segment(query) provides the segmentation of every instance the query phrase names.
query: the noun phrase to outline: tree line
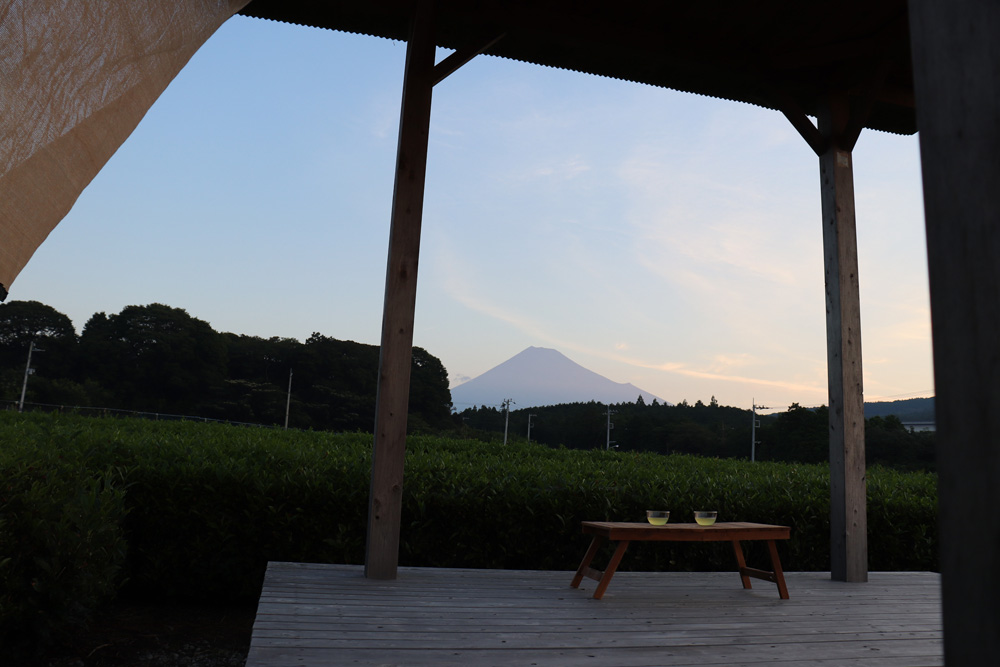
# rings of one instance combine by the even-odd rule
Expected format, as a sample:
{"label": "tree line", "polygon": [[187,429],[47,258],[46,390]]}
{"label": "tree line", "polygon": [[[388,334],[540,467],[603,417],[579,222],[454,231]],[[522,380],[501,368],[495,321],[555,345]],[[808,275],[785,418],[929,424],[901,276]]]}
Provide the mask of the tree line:
{"label": "tree line", "polygon": [[[633,403],[621,403],[609,406],[593,402],[512,410],[509,414],[493,406],[471,407],[459,413],[463,428],[478,432],[485,438],[500,439],[506,427],[509,438],[527,439],[530,416],[530,440],[549,445],[583,449],[605,448],[610,438],[611,446],[621,451],[652,451],[664,454],[681,453],[723,458],[742,458],[769,461],[819,463],[829,460],[828,407],[806,408],[794,403],[783,413],[756,416],[760,426],[753,428],[754,414],[749,410],[719,405],[713,397],[707,405],[700,400],[691,405],[686,400],[676,405],[662,404],[655,400],[647,405],[641,396]],[[870,417],[865,422],[866,459],[869,465],[880,464],[906,470],[935,470],[934,433],[909,431],[896,415]]]}
{"label": "tree line", "polygon": [[[209,324],[188,314],[185,310],[160,304],[124,307],[119,314],[94,313],[78,336],[69,317],[49,306],[35,301],[14,301],[0,305],[0,396],[9,401],[20,399],[29,348],[34,343],[26,400],[30,403],[113,408],[272,425],[284,424],[287,406],[290,427],[325,430],[369,432],[373,429],[379,353],[378,346],[339,340],[314,332],[304,343],[292,338],[265,338],[215,331]],[[413,348],[409,424],[414,431],[449,429],[454,425],[447,374],[441,361],[421,348]]]}
{"label": "tree line", "polygon": [[[94,313],[78,336],[69,318],[51,307],[31,300],[0,304],[0,398],[15,402],[20,396],[29,346],[36,345],[26,399],[29,403],[100,407],[193,416],[269,425],[283,425],[288,406],[289,426],[319,430],[372,432],[374,424],[379,346],[339,340],[315,332],[305,341],[221,333],[183,310],[160,304],[124,307],[118,314]],[[474,407],[453,414],[446,370],[440,360],[417,346],[413,350],[408,427],[411,432],[431,432],[489,440],[502,438],[527,439],[529,416],[531,421],[530,439],[543,444],[579,449],[604,449],[609,439],[617,450],[691,454],[727,458],[753,458],[760,460],[812,463],[828,460],[828,408],[809,409],[793,403],[786,412],[761,416],[753,438],[752,411],[719,405],[715,399],[672,405],[638,400],[609,406],[592,402],[518,409],[507,413],[495,407]],[[869,464],[879,463],[903,469],[934,469],[934,433],[911,433],[894,414],[866,419],[866,457]]]}

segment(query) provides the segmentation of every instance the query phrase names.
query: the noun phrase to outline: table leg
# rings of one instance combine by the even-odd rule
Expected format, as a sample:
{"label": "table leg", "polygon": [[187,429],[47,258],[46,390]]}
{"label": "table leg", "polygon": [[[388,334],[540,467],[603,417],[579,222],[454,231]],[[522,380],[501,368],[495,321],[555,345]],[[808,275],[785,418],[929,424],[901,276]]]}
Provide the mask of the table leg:
{"label": "table leg", "polygon": [[590,565],[593,559],[601,546],[606,542],[606,538],[599,536],[595,536],[592,541],[571,583],[571,587],[578,588]]}
{"label": "table leg", "polygon": [[740,541],[734,539],[732,543],[738,566],[738,571],[741,577],[742,583],[744,589],[751,589],[752,585],[749,577],[746,572],[747,571],[747,567],[744,555]]}
{"label": "table leg", "polygon": [[774,540],[768,540],[768,547],[770,554],[775,579],[779,592],[780,599],[789,599],[789,595],[783,574],[782,568],[777,550],[776,543]]}
{"label": "table leg", "polygon": [[611,580],[629,544],[629,540],[622,540],[619,543],[593,595],[593,599],[601,599]]}

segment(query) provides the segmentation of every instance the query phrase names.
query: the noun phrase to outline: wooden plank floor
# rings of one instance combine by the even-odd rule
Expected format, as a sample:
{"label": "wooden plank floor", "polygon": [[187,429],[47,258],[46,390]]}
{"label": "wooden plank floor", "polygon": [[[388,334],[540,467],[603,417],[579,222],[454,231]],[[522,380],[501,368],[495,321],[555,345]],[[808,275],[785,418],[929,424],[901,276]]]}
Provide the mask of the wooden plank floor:
{"label": "wooden plank floor", "polygon": [[579,590],[569,587],[573,572],[400,568],[397,581],[366,580],[361,566],[271,563],[266,574],[246,667],[354,665],[586,665],[591,666],[748,665],[943,666],[939,575],[932,573],[872,573],[867,584],[832,582],[828,573],[786,573],[791,600],[780,600],[775,585],[754,579],[753,590],[743,590],[737,573],[617,573],[602,601],[590,598],[596,582],[586,579]]}

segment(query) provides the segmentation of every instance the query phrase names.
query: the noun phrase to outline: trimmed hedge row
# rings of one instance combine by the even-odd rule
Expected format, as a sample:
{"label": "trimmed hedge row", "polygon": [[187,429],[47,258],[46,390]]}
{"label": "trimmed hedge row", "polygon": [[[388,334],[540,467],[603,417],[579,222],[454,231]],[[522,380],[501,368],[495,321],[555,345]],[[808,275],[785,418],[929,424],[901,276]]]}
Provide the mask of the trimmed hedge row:
{"label": "trimmed hedge row", "polygon": [[114,466],[91,465],[87,451],[76,446],[76,433],[59,424],[12,423],[5,418],[0,436],[0,644],[9,656],[28,643],[45,644],[58,629],[83,623],[91,612],[118,592],[121,572],[126,559],[126,545],[122,527],[126,512],[123,470]]}
{"label": "trimmed hedge row", "polygon": [[[644,521],[645,509],[670,509],[672,521],[691,522],[695,509],[718,509],[720,521],[749,521],[792,526],[792,538],[780,548],[785,569],[822,571],[830,569],[829,472],[826,466],[746,462],[677,455],[560,450],[524,445],[504,446],[426,439],[410,441],[404,497],[401,562],[417,565],[525,569],[575,569],[589,540],[579,530],[580,520]],[[868,478],[869,561],[871,570],[937,570],[936,475],[872,468]],[[729,570],[733,567],[731,550],[726,544],[632,544],[621,569],[644,570]]]}
{"label": "trimmed hedge row", "polygon": [[[0,422],[0,609],[0,637],[35,613],[73,615],[113,593],[119,587],[149,596],[252,600],[258,596],[266,561],[362,563],[364,551],[372,436],[254,429],[221,425],[1,413]],[[580,520],[643,520],[647,509],[669,509],[672,521],[688,521],[695,509],[717,509],[721,519],[791,525],[793,538],[780,547],[785,570],[829,570],[829,474],[824,466],[760,463],[650,454],[554,449],[532,444],[503,444],[413,436],[408,440],[400,564],[421,566],[574,570],[588,542],[579,529]],[[937,570],[936,476],[874,468],[868,475],[869,557],[872,570]],[[719,544],[635,544],[621,568],[640,570],[731,570],[732,550]],[[767,557],[750,549],[748,559]]]}

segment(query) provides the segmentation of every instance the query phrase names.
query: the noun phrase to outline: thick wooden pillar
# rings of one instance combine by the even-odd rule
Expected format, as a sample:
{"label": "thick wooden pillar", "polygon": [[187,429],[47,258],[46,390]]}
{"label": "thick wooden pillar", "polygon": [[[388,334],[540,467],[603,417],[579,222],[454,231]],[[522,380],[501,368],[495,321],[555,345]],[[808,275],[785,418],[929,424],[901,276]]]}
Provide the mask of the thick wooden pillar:
{"label": "thick wooden pillar", "polygon": [[969,0],[911,0],[909,9],[927,237],[935,378],[939,495],[939,521],[945,661],[946,665],[978,666],[995,665],[1000,655],[1000,366],[1000,48],[1000,3]]}
{"label": "thick wooden pillar", "polygon": [[852,156],[853,138],[844,138],[850,117],[847,95],[831,95],[819,116],[818,128],[826,143],[820,158],[827,326],[831,492],[831,577],[837,581],[863,582],[868,580],[865,452],[859,286]]}
{"label": "thick wooden pillar", "polygon": [[398,143],[384,303],[365,564],[366,578],[393,579],[397,573],[406,433],[419,248],[432,94],[435,47],[432,34],[433,18],[430,0],[418,1],[407,48]]}

